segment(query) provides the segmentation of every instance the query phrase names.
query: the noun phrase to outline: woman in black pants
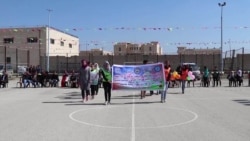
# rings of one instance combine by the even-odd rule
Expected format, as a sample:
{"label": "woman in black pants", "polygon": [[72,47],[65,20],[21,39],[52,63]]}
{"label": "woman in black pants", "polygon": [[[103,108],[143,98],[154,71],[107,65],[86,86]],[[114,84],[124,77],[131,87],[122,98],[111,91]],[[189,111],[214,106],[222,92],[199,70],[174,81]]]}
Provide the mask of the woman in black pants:
{"label": "woman in black pants", "polygon": [[88,97],[90,92],[90,67],[88,65],[86,60],[83,60],[81,61],[82,65],[79,71],[79,81],[82,97],[83,104],[86,101],[88,101]]}
{"label": "woman in black pants", "polygon": [[101,74],[103,78],[103,85],[105,97],[105,105],[110,104],[111,98],[111,88],[112,78],[111,69],[110,65],[108,61],[105,61],[103,65],[103,67],[100,71]]}

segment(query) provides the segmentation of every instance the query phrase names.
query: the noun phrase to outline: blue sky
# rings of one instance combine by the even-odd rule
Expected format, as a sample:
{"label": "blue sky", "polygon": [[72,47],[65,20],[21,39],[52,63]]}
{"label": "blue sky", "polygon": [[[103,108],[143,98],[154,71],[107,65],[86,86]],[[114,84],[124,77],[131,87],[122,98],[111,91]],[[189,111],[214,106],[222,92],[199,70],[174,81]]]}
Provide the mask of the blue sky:
{"label": "blue sky", "polygon": [[[223,36],[224,41],[222,50],[237,49],[244,47],[246,52],[250,52],[250,20],[249,16],[250,10],[250,0],[226,0],[222,1],[214,0],[1,0],[0,9],[0,28],[11,27],[48,25],[48,11],[45,9],[52,9],[50,21],[50,25],[61,30],[64,30],[79,37],[82,51],[86,49],[86,43],[88,48],[104,48],[104,50],[113,50],[113,44],[116,42],[124,42],[143,43],[153,41],[159,41],[163,49],[164,53],[175,53],[178,46],[186,46],[189,48],[220,48],[220,21],[221,9],[218,5],[218,3],[226,2],[227,3],[223,10],[223,25],[224,29]],[[120,28],[119,30],[115,28]]]}

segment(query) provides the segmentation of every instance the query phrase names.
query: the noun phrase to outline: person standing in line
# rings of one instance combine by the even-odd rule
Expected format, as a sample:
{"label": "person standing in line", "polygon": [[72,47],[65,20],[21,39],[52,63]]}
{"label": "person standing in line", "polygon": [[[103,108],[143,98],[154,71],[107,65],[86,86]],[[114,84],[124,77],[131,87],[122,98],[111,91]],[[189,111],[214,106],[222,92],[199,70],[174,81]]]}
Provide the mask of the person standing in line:
{"label": "person standing in line", "polygon": [[203,79],[204,83],[203,81],[204,85],[204,87],[209,87],[210,82],[209,78],[210,80],[209,75],[209,71],[207,67],[205,65],[204,67]]}
{"label": "person standing in line", "polygon": [[220,74],[217,68],[217,66],[215,66],[213,72],[212,76],[213,80],[213,87],[220,85],[219,84],[220,78]]}
{"label": "person standing in line", "polygon": [[110,65],[108,61],[105,61],[103,65],[103,67],[100,71],[101,74],[103,78],[103,84],[105,99],[105,105],[110,104],[111,98],[111,88],[112,78],[112,74]]}
{"label": "person standing in line", "polygon": [[90,68],[87,63],[87,61],[83,59],[81,62],[81,66],[82,65],[79,71],[79,83],[81,91],[82,96],[82,100],[83,102],[88,101],[88,97],[90,92]]}
{"label": "person standing in line", "polygon": [[[146,90],[142,90],[141,93],[141,99],[145,98],[146,94]],[[143,64],[147,64],[148,62],[148,60],[143,60]],[[151,93],[152,93],[152,92],[151,91]]]}
{"label": "person standing in line", "polygon": [[188,66],[187,65],[183,65],[181,71],[181,75],[182,89],[182,94],[184,94],[185,90],[186,81],[188,76]]}
{"label": "person standing in line", "polygon": [[237,86],[241,86],[243,82],[243,75],[242,71],[238,66],[237,71],[236,77],[237,85]]}
{"label": "person standing in line", "polygon": [[165,103],[166,101],[166,97],[169,84],[171,75],[171,66],[169,65],[169,61],[166,60],[164,63],[164,68],[165,78],[165,82],[164,89],[161,93],[161,103]]}

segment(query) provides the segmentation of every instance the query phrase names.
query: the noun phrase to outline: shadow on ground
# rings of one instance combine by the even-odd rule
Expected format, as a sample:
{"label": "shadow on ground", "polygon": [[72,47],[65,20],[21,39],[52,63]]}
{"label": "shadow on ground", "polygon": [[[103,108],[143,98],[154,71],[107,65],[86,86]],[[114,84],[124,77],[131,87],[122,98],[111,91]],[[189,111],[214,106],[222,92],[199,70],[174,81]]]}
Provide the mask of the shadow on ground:
{"label": "shadow on ground", "polygon": [[235,102],[242,104],[246,106],[250,106],[250,100],[246,99],[240,99],[236,100],[232,100]]}

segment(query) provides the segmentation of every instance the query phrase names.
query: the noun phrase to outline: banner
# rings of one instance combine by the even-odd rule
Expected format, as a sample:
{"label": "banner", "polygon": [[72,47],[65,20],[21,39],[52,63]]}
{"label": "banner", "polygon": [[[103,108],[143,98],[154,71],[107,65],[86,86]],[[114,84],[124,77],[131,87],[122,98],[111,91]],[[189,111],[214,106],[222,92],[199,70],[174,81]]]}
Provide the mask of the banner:
{"label": "banner", "polygon": [[160,63],[155,63],[155,64],[135,65],[113,65],[112,68],[112,89],[115,90],[163,90],[165,82],[164,64]]}

